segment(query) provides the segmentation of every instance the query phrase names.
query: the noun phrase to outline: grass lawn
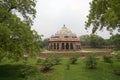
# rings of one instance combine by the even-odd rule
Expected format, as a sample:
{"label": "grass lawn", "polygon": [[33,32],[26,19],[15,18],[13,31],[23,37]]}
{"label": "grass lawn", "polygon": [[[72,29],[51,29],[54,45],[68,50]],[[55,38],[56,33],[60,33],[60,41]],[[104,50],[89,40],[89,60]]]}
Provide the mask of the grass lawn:
{"label": "grass lawn", "polygon": [[111,65],[107,63],[105,63],[102,61],[98,61],[97,69],[91,70],[85,69],[84,61],[83,59],[79,59],[77,64],[73,65],[70,65],[70,69],[68,70],[66,70],[66,64],[68,60],[66,59],[62,60],[62,61],[61,65],[58,65],[54,67],[54,69],[49,76],[47,75],[48,80],[120,80],[120,76],[114,75],[112,69]]}
{"label": "grass lawn", "polygon": [[[23,69],[28,65],[31,65],[35,72],[35,74],[27,74],[32,77],[31,78],[26,80],[29,80],[120,80],[120,76],[118,76],[114,74],[113,75],[113,71],[111,65],[108,63],[103,62],[103,60],[101,59],[98,60],[97,69],[91,70],[85,69],[84,60],[85,59],[78,59],[77,64],[73,65],[70,65],[70,69],[68,70],[66,70],[66,64],[68,63],[68,59],[63,59],[61,60],[61,64],[54,66],[52,70],[50,72],[46,73],[41,73],[38,69],[36,65],[36,60],[38,59],[34,59],[30,58],[29,57],[27,65],[24,65],[23,65],[22,61],[16,63],[14,62],[8,63],[4,61],[4,63],[0,65],[0,80],[24,80],[26,79],[24,79],[20,77],[21,73],[21,69]],[[40,77],[38,78],[33,78],[35,77]],[[116,63],[119,64],[120,64],[120,62]]]}

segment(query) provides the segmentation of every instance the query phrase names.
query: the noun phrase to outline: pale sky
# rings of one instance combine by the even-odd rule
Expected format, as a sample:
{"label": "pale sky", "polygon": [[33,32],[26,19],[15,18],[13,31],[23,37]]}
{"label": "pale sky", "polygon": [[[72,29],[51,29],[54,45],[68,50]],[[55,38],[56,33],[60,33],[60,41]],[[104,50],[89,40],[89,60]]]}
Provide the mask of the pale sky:
{"label": "pale sky", "polygon": [[[37,31],[39,35],[44,35],[43,39],[44,38],[49,38],[50,36],[55,34],[58,30],[62,28],[64,24],[65,24],[67,28],[68,28],[73,31],[72,32],[77,34],[77,36],[86,35],[84,34],[89,34],[91,33],[91,29],[90,28],[87,32],[85,29],[85,22],[87,19],[86,17],[89,13],[89,2],[93,0],[37,0],[36,11],[37,9],[36,19],[34,21],[34,26],[33,24],[32,29],[36,30]],[[108,32],[104,30],[104,31],[98,32],[96,33],[104,38],[109,38],[109,32]]]}

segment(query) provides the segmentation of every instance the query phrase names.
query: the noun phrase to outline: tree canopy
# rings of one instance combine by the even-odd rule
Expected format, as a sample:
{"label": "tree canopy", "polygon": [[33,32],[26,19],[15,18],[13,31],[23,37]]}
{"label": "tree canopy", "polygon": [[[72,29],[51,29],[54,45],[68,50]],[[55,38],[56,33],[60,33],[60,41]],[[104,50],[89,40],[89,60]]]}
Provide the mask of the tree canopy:
{"label": "tree canopy", "polygon": [[117,35],[112,35],[110,38],[111,42],[116,48],[116,49],[120,50],[120,34],[115,34]]}
{"label": "tree canopy", "polygon": [[90,46],[94,48],[100,47],[104,45],[105,43],[105,39],[104,39],[101,37],[97,35],[93,34],[89,35],[84,35],[80,36],[81,44],[83,46]]}
{"label": "tree canopy", "polygon": [[[2,54],[1,59],[6,56],[9,58],[13,58],[17,59],[21,56],[23,56],[23,53],[29,53],[38,52],[40,47],[38,46],[40,46],[39,42],[41,42],[41,36],[37,34],[37,32],[33,30],[31,30],[32,21],[35,17],[36,13],[35,7],[36,3],[36,0],[0,0],[0,54]],[[17,16],[20,15],[22,16]]]}
{"label": "tree canopy", "polygon": [[16,12],[21,15],[23,16],[24,21],[28,23],[28,24],[32,24],[32,19],[36,18],[35,17],[36,12],[35,8],[36,4],[36,0],[0,0],[0,22],[3,22],[11,17],[11,15],[15,14],[16,15],[17,15]]}
{"label": "tree canopy", "polygon": [[86,28],[91,27],[89,26],[93,26],[92,32],[94,33],[95,31],[99,29],[100,30],[104,28],[104,26],[107,30],[111,31],[117,29],[119,33],[120,31],[120,0],[93,0],[90,4],[90,12],[88,16],[87,15],[88,20],[86,22]]}

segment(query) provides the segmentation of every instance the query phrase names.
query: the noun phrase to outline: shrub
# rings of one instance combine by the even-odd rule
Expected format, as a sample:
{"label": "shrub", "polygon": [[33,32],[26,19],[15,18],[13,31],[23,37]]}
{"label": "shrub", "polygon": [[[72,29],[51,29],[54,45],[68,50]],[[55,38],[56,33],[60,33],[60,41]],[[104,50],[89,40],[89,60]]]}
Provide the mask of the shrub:
{"label": "shrub", "polygon": [[75,57],[71,57],[69,60],[70,65],[71,64],[75,64],[77,62],[77,58]]}
{"label": "shrub", "polygon": [[25,66],[24,68],[20,69],[19,73],[20,71],[20,77],[23,78],[27,79],[28,77],[34,75],[36,72],[37,71],[34,67],[30,66]]}
{"label": "shrub", "polygon": [[104,55],[103,58],[104,62],[108,63],[112,63],[112,56],[108,55]]}
{"label": "shrub", "polygon": [[47,58],[42,62],[41,67],[41,71],[43,72],[47,72],[52,68],[53,64],[49,58]]}
{"label": "shrub", "polygon": [[50,56],[50,57],[45,59],[41,64],[41,71],[46,72],[50,70],[51,70],[51,69],[54,65],[58,65],[60,63],[60,59],[57,55],[54,55]]}
{"label": "shrub", "polygon": [[68,62],[66,65],[66,70],[69,70],[70,68],[70,64]]}
{"label": "shrub", "polygon": [[38,65],[41,64],[41,59],[40,58],[36,60],[38,61],[36,62]]}
{"label": "shrub", "polygon": [[97,61],[95,60],[97,60],[94,55],[88,55],[86,58],[85,62],[87,70],[88,69],[95,69],[97,64]]}
{"label": "shrub", "polygon": [[50,59],[53,65],[56,65],[60,64],[60,60],[61,60],[59,56],[55,55],[53,55]]}
{"label": "shrub", "polygon": [[[19,66],[17,67],[18,69],[17,69],[17,73],[15,74],[16,76],[18,75],[18,77],[22,78],[20,80],[47,80],[46,77],[44,76],[41,73],[39,73],[38,68],[34,66],[29,66],[29,65],[22,65],[22,66]],[[16,74],[18,74],[16,75]],[[19,67],[19,68],[18,67]],[[14,80],[14,79],[13,80]]]}

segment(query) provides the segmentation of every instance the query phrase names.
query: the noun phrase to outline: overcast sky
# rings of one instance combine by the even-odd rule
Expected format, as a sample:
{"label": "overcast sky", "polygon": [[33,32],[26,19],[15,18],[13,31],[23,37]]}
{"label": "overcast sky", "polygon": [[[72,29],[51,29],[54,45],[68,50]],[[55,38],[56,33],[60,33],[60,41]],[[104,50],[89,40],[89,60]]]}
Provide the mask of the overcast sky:
{"label": "overcast sky", "polygon": [[[73,31],[72,32],[77,34],[77,36],[85,35],[86,34],[90,34],[91,32],[90,28],[87,32],[85,29],[85,22],[87,19],[86,17],[89,13],[90,5],[89,7],[89,2],[93,1],[91,0],[37,0],[37,3],[36,8],[37,12],[36,19],[34,21],[34,26],[33,24],[32,29],[34,29],[39,33],[37,34],[44,35],[43,39],[44,38],[48,38],[52,35],[54,35],[60,28],[61,30],[61,26],[62,28],[64,24],[65,24],[67,28],[68,28]],[[104,30],[104,31],[98,32],[96,33],[104,38],[109,38],[109,32],[108,32]]]}

